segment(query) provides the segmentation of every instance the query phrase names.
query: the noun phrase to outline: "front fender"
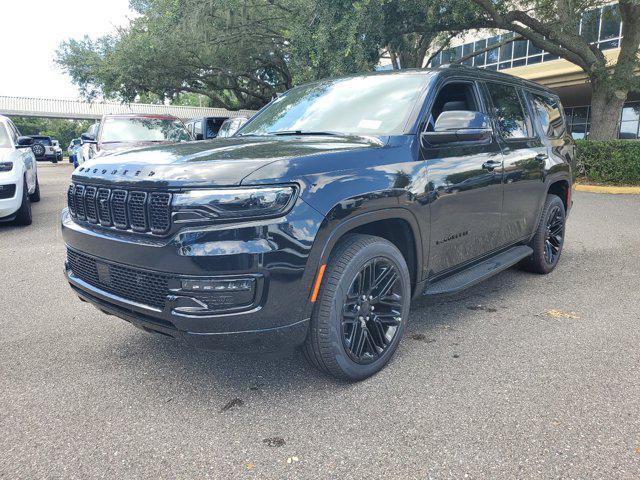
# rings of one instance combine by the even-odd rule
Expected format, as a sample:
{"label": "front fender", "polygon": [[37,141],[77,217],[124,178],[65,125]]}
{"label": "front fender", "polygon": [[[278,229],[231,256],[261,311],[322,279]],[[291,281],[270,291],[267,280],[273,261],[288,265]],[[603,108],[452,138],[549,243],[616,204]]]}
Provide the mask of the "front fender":
{"label": "front fender", "polygon": [[[423,232],[418,221],[413,212],[406,208],[398,206],[358,212],[346,218],[342,218],[328,215],[318,229],[307,263],[305,284],[310,286],[309,299],[311,298],[311,291],[321,266],[327,263],[331,253],[336,245],[344,235],[363,225],[387,219],[402,220],[408,224],[414,237],[415,254],[416,262],[417,282],[421,281],[421,273],[424,269]],[[309,300],[304,313],[304,318],[310,318],[314,304]]]}

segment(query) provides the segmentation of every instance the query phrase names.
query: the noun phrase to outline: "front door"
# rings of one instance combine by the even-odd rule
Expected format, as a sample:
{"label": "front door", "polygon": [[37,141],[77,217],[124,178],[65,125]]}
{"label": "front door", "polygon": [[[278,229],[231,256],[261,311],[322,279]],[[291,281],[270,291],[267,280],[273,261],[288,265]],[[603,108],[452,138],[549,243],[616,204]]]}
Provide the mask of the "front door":
{"label": "front door", "polygon": [[503,179],[504,187],[500,244],[505,245],[522,240],[532,234],[537,224],[538,207],[544,196],[544,167],[548,157],[548,149],[536,133],[533,127],[523,92],[514,85],[492,82],[485,83],[490,98],[504,156]]}
{"label": "front door", "polygon": [[[500,147],[494,135],[489,143],[465,144],[448,143],[444,146],[422,147],[422,156],[426,162],[429,194],[431,201],[431,223],[429,263],[430,276],[440,274],[486,254],[495,248],[499,229],[502,203],[502,155]],[[427,129],[432,128],[433,123],[443,111],[451,110],[486,111],[476,83],[468,81],[456,81],[443,84],[437,95],[430,110],[430,118]]]}

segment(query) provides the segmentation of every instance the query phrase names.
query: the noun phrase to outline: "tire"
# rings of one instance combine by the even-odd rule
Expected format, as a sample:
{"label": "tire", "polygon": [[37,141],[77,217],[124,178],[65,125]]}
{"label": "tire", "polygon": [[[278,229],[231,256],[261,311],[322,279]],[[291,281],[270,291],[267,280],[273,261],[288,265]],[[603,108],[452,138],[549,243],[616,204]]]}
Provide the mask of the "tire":
{"label": "tire", "polygon": [[35,156],[38,158],[44,157],[46,150],[44,146],[42,144],[38,143],[34,143],[31,147],[32,150]]}
{"label": "tire", "polygon": [[40,201],[40,192],[39,181],[36,175],[36,184],[35,188],[34,193],[29,196],[29,198],[32,203],[36,203]]}
{"label": "tire", "polygon": [[29,199],[27,183],[25,178],[23,189],[23,193],[22,202],[20,207],[17,213],[14,221],[16,225],[20,225],[24,226],[31,225],[32,221],[32,216],[31,203]]}
{"label": "tire", "polygon": [[57,164],[58,162],[58,161],[57,157],[55,157],[50,161],[54,164]]}
{"label": "tire", "polygon": [[[358,234],[346,236],[334,249],[327,265],[312,316],[309,333],[302,349],[308,361],[318,369],[337,378],[352,381],[362,380],[380,371],[393,356],[404,333],[408,320],[411,290],[409,271],[402,253],[391,243],[379,237]],[[367,288],[368,283],[374,283],[374,289]],[[373,282],[366,282],[366,277],[373,278]],[[367,292],[366,300],[360,295]],[[379,285],[391,286],[387,290]]]}
{"label": "tire", "polygon": [[558,196],[548,193],[538,227],[529,245],[533,250],[533,255],[529,257],[521,262],[521,267],[528,271],[541,274],[547,274],[554,270],[559,260],[561,254],[564,241],[566,216],[564,204]]}

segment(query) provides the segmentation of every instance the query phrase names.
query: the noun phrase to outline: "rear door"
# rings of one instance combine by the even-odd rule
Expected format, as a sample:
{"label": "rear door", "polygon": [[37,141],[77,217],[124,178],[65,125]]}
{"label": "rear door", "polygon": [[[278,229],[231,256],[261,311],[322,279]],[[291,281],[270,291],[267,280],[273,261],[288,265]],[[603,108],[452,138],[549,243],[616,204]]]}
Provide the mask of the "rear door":
{"label": "rear door", "polygon": [[512,84],[490,81],[486,81],[485,86],[498,132],[498,140],[501,146],[504,158],[503,173],[503,189],[502,218],[499,242],[503,245],[517,242],[529,236],[534,230],[537,224],[538,207],[545,190],[544,169],[549,156],[547,146],[534,129],[524,93],[520,87]]}

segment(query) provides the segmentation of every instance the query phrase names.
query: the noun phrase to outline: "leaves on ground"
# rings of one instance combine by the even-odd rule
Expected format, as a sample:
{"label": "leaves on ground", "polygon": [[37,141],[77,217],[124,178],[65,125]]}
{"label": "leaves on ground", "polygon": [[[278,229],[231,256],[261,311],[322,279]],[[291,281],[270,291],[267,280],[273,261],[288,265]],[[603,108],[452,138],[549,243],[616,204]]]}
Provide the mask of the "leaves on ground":
{"label": "leaves on ground", "polygon": [[539,315],[554,318],[559,318],[578,319],[582,318],[574,311],[568,312],[556,309],[552,309],[547,311]]}
{"label": "leaves on ground", "polygon": [[270,447],[280,447],[285,445],[286,443],[284,439],[280,437],[271,437],[269,438],[263,439],[263,443]]}

